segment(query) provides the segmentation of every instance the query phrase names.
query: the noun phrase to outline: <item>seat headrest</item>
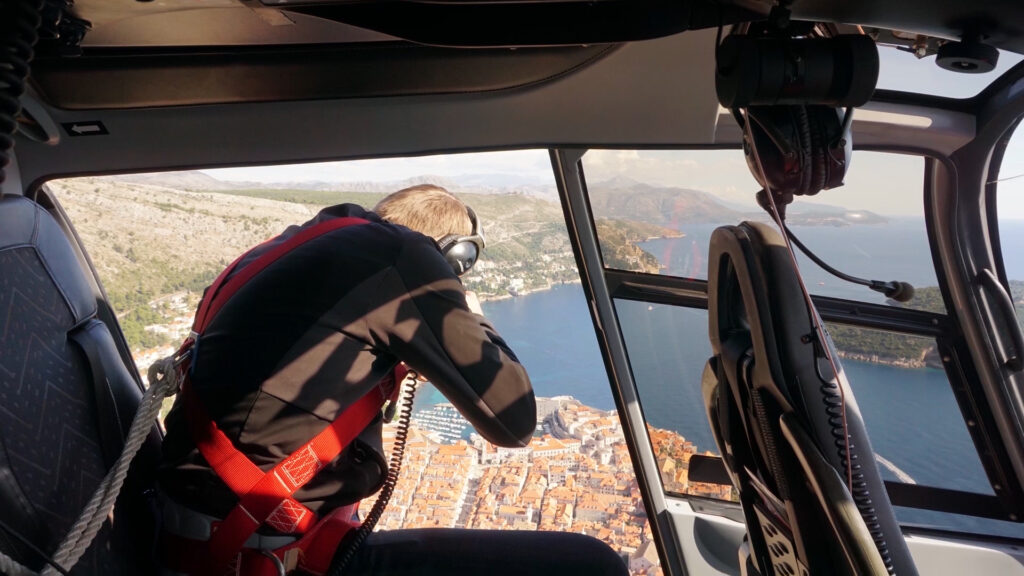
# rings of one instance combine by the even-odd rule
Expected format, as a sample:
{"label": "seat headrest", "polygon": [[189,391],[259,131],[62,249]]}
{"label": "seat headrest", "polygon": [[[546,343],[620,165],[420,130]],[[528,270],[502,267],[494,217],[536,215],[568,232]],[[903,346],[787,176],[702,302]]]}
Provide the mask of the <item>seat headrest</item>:
{"label": "seat headrest", "polygon": [[[712,349],[721,360],[723,373],[737,383],[737,371],[743,366],[751,366],[750,385],[773,396],[784,412],[791,412],[806,429],[821,453],[837,472],[846,469],[845,449],[849,450],[857,471],[853,496],[884,558],[891,556],[897,568],[896,573],[911,574],[916,573],[889,502],[856,401],[843,372],[834,346],[826,331],[823,343],[814,333],[812,319],[822,322],[804,295],[797,271],[781,234],[765,223],[744,222],[738,226],[724,226],[715,230],[710,239],[709,272],[709,326]],[[845,435],[835,409],[844,398],[847,443],[836,443]],[[834,372],[824,353],[825,346],[831,352],[838,374]]]}
{"label": "seat headrest", "polygon": [[[710,242],[709,277],[709,326],[712,349],[717,356],[728,348],[727,343],[740,332],[749,332],[755,359],[778,358],[778,362],[759,361],[754,367],[757,382],[793,383],[799,373],[816,365],[815,341],[805,337],[811,333],[811,313],[804,299],[796,272],[792,266],[786,246],[780,234],[764,223],[745,222],[737,226],[723,226],[713,232]],[[784,396],[778,399],[790,407],[795,398],[783,387]]]}
{"label": "seat headrest", "polygon": [[48,271],[70,310],[76,325],[94,316],[97,310],[96,299],[91,287],[81,272],[78,260],[64,232],[50,214],[38,204],[22,196],[6,195],[0,197],[0,251],[32,247]]}

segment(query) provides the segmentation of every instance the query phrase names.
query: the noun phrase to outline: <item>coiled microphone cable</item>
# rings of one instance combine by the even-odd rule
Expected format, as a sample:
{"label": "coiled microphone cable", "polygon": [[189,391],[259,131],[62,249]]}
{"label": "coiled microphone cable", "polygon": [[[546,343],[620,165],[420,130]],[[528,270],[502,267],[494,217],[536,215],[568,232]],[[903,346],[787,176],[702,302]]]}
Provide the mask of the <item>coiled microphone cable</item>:
{"label": "coiled microphone cable", "polygon": [[0,2],[0,183],[4,182],[6,168],[11,160],[10,152],[14,145],[14,134],[17,128],[17,118],[21,109],[20,98],[24,91],[30,63],[38,37],[38,30],[41,20],[40,12],[43,4],[41,0],[13,0]]}
{"label": "coiled microphone cable", "polygon": [[343,550],[339,550],[332,563],[328,576],[341,576],[363,543],[370,534],[382,516],[398,482],[408,436],[415,395],[419,378],[418,372],[410,370],[400,384],[402,388],[395,438],[384,483],[374,504],[359,528],[344,546]]}

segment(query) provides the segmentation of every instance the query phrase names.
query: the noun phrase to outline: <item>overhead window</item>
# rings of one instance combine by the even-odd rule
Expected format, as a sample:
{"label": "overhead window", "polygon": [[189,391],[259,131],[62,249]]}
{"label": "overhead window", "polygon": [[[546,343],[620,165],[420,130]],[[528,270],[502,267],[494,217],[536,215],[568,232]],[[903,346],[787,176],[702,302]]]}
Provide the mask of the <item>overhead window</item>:
{"label": "overhead window", "polygon": [[908,49],[882,45],[879,49],[879,73],[877,88],[952,98],[970,98],[980,93],[1004,73],[1022,60],[1024,56],[1011,52],[1000,50],[997,65],[992,71],[978,74],[961,73],[943,69],[937,65],[935,55],[918,58]]}

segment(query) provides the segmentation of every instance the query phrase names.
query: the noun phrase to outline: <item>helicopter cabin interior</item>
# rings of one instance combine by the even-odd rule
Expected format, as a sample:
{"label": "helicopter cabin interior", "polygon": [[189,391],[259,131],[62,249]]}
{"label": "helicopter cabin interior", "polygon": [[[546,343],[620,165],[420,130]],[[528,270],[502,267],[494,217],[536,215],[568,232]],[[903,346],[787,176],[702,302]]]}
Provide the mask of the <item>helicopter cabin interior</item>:
{"label": "helicopter cabin interior", "polygon": [[153,476],[162,435],[152,362],[173,352],[206,285],[244,249],[336,202],[371,203],[402,186],[427,182],[445,186],[473,205],[487,236],[488,250],[465,282],[529,370],[542,410],[532,448],[514,451],[491,448],[452,414],[437,391],[419,391],[401,479],[379,526],[384,529],[436,526],[577,531],[606,540],[636,575],[1024,574],[1024,136],[1016,133],[1024,108],[1024,6],[1008,0],[970,2],[789,0],[369,0],[3,0],[0,17],[0,573],[154,574]]}

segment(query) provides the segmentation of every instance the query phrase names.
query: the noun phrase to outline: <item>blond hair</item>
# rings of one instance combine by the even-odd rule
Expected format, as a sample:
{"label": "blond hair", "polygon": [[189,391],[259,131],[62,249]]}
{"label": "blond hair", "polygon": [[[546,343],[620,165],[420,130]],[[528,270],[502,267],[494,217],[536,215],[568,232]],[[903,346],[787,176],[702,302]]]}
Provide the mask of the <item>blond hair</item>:
{"label": "blond hair", "polygon": [[438,240],[449,234],[468,235],[472,233],[473,227],[465,204],[445,189],[437,186],[427,184],[414,186],[397,191],[382,199],[373,209],[383,220],[409,228]]}

